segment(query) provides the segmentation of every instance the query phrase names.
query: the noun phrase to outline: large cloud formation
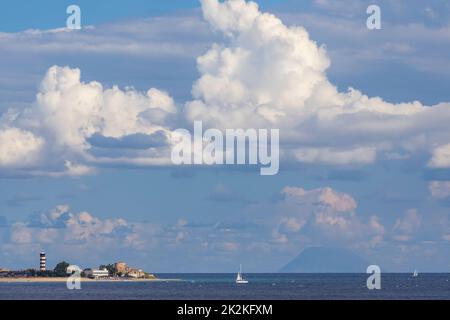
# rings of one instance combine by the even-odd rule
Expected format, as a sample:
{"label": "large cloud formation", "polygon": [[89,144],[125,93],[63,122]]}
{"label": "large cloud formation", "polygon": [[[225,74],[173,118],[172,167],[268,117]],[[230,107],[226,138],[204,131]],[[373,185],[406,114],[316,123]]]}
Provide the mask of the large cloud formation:
{"label": "large cloud formation", "polygon": [[[98,82],[82,83],[80,77],[80,70],[64,67],[52,66],[42,81],[35,105],[20,112],[11,109],[2,116],[0,123],[0,167],[12,170],[28,169],[32,174],[79,175],[90,173],[96,164],[112,162],[157,165],[169,162],[159,153],[168,147],[167,137],[169,131],[166,124],[176,112],[175,104],[172,98],[165,92],[152,88],[145,93],[141,93],[131,88],[122,90],[117,87],[106,89]],[[112,149],[122,149],[121,154],[114,153]],[[129,142],[124,145],[123,140]]]}
{"label": "large cloud formation", "polygon": [[392,104],[378,97],[369,97],[354,88],[342,93],[329,81],[326,73],[331,63],[325,48],[310,39],[308,32],[301,26],[287,26],[274,15],[261,12],[256,3],[242,0],[202,0],[203,15],[212,28],[223,36],[223,43],[216,43],[197,60],[200,77],[192,87],[193,100],[186,103],[183,112],[178,112],[173,99],[166,92],[153,88],[143,93],[131,88],[105,88],[98,82],[82,83],[80,70],[55,66],[50,68],[43,80],[34,105],[21,111],[10,109],[0,117],[0,172],[11,174],[83,175],[91,173],[100,165],[123,165],[150,166],[171,164],[169,157],[174,125],[202,119],[208,127],[229,128],[281,128],[282,159],[286,162],[320,164],[343,166],[351,164],[368,165],[380,160],[407,159],[419,153],[427,155],[428,161],[422,165],[434,168],[450,168],[449,133],[447,120],[450,116],[450,104],[444,102],[434,106],[425,106],[418,102]]}
{"label": "large cloud formation", "polygon": [[419,102],[391,104],[378,97],[371,98],[352,88],[342,94],[327,78],[326,71],[330,64],[325,47],[317,45],[310,37],[304,28],[295,26],[289,27],[274,15],[260,12],[256,3],[240,0],[231,0],[222,3],[216,0],[202,0],[204,17],[212,26],[226,37],[226,43],[216,44],[204,55],[198,58],[198,66],[201,76],[193,88],[194,101],[187,104],[187,115],[190,120],[202,119],[211,126],[225,127],[229,126],[282,128],[281,138],[283,142],[293,144],[295,148],[285,148],[285,158],[290,156],[297,162],[342,165],[355,163],[364,164],[374,163],[378,158],[391,158],[408,157],[418,151],[431,152],[432,158],[428,164],[432,167],[449,167],[448,145],[449,131],[444,119],[450,119],[450,104],[441,104],[431,107],[424,106]]}

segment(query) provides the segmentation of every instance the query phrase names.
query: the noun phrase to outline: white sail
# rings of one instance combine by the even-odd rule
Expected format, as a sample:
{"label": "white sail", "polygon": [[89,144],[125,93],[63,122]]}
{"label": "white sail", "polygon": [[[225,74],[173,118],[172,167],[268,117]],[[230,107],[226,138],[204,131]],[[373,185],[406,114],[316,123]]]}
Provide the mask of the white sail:
{"label": "white sail", "polygon": [[237,275],[236,282],[238,284],[247,284],[248,282],[248,281],[243,279],[242,274],[242,265],[240,265],[240,267],[239,271]]}

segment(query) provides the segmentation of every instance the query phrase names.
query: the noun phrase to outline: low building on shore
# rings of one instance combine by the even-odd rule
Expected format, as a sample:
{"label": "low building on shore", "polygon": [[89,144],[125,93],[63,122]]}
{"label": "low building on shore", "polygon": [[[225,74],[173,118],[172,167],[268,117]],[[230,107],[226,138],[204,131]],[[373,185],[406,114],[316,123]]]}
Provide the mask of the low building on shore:
{"label": "low building on shore", "polygon": [[8,275],[10,272],[10,270],[5,268],[0,268],[0,277],[4,277],[8,276]]}
{"label": "low building on shore", "polygon": [[94,279],[107,278],[110,276],[109,271],[106,269],[99,270],[95,269],[88,269],[84,270],[84,275],[85,273],[86,277]]}
{"label": "low building on shore", "polygon": [[145,276],[145,272],[143,270],[139,269],[132,269],[132,268],[128,271],[127,276],[131,278],[136,278],[136,279],[140,278],[144,278]]}

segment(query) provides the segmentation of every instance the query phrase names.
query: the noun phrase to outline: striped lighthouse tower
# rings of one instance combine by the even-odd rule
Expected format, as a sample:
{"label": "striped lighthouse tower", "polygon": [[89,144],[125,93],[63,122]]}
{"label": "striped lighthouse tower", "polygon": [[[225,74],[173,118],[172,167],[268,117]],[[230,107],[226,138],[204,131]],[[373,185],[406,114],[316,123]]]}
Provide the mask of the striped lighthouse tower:
{"label": "striped lighthouse tower", "polygon": [[45,252],[41,252],[40,255],[40,271],[46,271],[46,256]]}

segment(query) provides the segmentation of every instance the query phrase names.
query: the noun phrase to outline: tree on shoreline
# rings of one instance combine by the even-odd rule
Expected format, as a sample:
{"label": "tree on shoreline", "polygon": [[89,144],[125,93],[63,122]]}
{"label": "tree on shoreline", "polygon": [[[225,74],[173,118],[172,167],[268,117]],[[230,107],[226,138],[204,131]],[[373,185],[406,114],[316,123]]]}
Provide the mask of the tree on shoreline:
{"label": "tree on shoreline", "polygon": [[67,273],[67,269],[70,264],[64,261],[63,261],[59,263],[58,263],[54,269],[53,271],[54,277],[64,277],[68,276]]}

